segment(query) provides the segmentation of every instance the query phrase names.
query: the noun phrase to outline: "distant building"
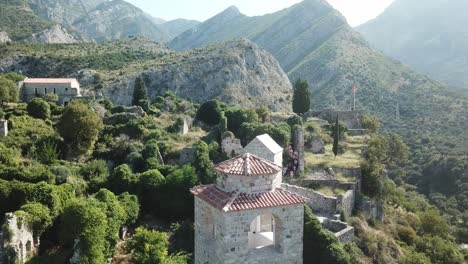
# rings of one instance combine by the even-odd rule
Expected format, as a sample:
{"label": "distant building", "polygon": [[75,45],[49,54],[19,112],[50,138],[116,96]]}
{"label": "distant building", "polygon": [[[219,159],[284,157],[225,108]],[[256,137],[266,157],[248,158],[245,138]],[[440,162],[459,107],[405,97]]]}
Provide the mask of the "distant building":
{"label": "distant building", "polygon": [[[301,196],[288,191],[281,187],[282,166],[273,163],[279,161],[275,156],[280,147],[267,135],[255,140],[254,144],[249,144],[252,149],[263,155],[261,157],[248,153],[239,156],[219,164],[215,168],[218,173],[217,183],[212,185],[196,186],[191,191],[195,198],[195,264],[216,264],[220,263],[229,264],[241,263],[250,264],[266,263],[273,264],[303,264],[303,211],[305,199]],[[265,149],[265,144],[259,144],[263,140],[270,148]]]}
{"label": "distant building", "polygon": [[66,104],[76,97],[81,97],[80,89],[80,85],[77,79],[71,78],[67,79],[61,78],[26,78],[25,80],[19,83],[21,98],[23,101],[28,102],[37,97],[43,96],[47,94],[56,94],[59,98],[59,104]]}

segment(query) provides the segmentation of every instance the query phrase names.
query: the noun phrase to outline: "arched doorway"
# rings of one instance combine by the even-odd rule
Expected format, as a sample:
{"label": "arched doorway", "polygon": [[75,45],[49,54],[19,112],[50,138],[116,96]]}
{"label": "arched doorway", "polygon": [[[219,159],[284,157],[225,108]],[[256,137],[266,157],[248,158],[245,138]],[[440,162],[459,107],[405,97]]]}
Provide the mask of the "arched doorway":
{"label": "arched doorway", "polygon": [[267,247],[271,246],[275,246],[278,238],[277,234],[276,221],[273,215],[268,213],[258,216],[251,222],[248,237],[248,245],[249,249],[258,249]]}

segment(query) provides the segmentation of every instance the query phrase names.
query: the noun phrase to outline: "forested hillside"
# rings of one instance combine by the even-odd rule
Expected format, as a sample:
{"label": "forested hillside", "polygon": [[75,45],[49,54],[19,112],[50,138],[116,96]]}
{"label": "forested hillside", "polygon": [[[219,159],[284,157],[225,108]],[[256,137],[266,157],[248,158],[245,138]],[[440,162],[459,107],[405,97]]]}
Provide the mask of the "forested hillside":
{"label": "forested hillside", "polygon": [[428,75],[432,78],[462,88],[468,88],[468,78],[466,74],[468,67],[468,33],[465,26],[468,22],[466,14],[468,10],[468,2],[463,0],[454,0],[450,1],[432,0],[422,2],[414,0],[397,0],[378,17],[355,29],[363,34],[366,39],[372,46],[388,55],[401,61],[412,68]]}

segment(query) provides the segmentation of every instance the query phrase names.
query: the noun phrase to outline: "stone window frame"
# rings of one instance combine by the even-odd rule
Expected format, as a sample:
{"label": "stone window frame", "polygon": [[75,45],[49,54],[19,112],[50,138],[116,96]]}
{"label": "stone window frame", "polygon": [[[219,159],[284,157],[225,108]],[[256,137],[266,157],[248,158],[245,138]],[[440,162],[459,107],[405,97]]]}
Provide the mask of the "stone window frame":
{"label": "stone window frame", "polygon": [[[274,234],[273,241],[273,245],[266,246],[265,248],[269,248],[273,249],[276,253],[283,253],[282,248],[282,247],[284,240],[284,233],[285,228],[284,225],[284,221],[278,216],[272,212],[260,212],[254,216],[248,223],[248,226],[246,230],[250,230],[247,232],[250,233],[251,228],[250,228],[252,223],[259,217],[263,216],[264,215],[271,215],[274,221],[273,234]],[[248,250],[251,252],[254,252],[258,250],[262,250],[262,248],[259,249],[255,248],[249,248],[247,243]]]}

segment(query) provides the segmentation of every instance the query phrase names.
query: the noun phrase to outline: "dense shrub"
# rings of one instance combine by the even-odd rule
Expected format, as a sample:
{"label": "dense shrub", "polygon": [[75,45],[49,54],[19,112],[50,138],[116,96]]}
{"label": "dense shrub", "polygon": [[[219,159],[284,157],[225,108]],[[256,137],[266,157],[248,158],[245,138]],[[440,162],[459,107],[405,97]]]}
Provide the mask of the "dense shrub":
{"label": "dense shrub", "polygon": [[158,231],[145,229],[145,228],[140,227],[135,230],[136,231],[133,237],[126,242],[126,248],[131,254],[133,258],[137,263],[146,264],[164,264],[168,256],[168,239],[167,234]]}
{"label": "dense shrub", "polygon": [[336,263],[337,264],[349,264],[351,259],[349,255],[345,250],[333,233],[322,228],[321,224],[317,218],[313,215],[311,209],[305,205],[304,210],[304,235],[303,242],[304,250],[303,254],[304,260],[304,264]]}
{"label": "dense shrub", "polygon": [[89,191],[93,193],[97,191],[106,185],[109,175],[109,170],[105,161],[101,160],[94,160],[83,165],[80,169],[80,173],[88,183]]}
{"label": "dense shrub", "polygon": [[50,105],[45,101],[41,98],[35,98],[29,102],[27,108],[28,114],[33,117],[45,120],[50,118],[51,112]]}
{"label": "dense shrub", "polygon": [[209,125],[217,125],[220,121],[222,117],[222,111],[221,106],[219,101],[215,100],[210,100],[201,105],[197,112],[196,117],[196,119],[201,121]]}
{"label": "dense shrub", "polygon": [[69,149],[68,154],[74,155],[82,155],[88,153],[93,147],[103,126],[102,121],[87,105],[79,101],[73,101],[68,104],[57,126],[59,133],[64,139]]}

